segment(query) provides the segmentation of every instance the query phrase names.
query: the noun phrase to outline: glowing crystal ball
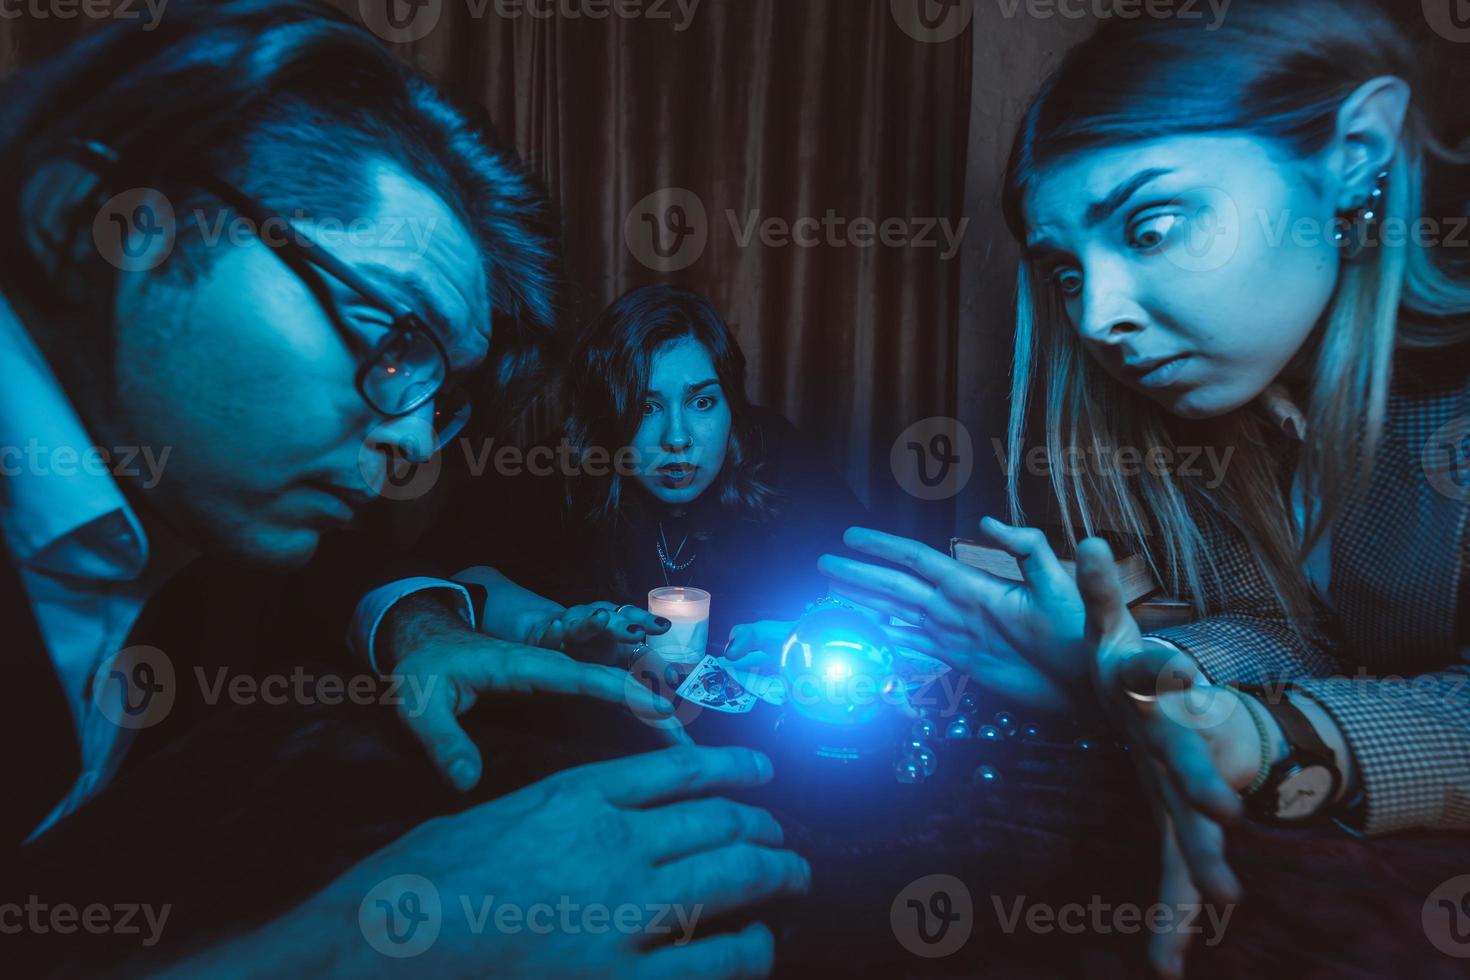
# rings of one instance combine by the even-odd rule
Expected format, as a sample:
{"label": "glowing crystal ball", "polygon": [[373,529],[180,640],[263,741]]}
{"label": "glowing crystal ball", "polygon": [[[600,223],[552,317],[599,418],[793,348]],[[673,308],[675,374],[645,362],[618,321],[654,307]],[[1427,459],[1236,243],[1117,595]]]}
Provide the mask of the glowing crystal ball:
{"label": "glowing crystal ball", "polygon": [[780,665],[788,704],[809,719],[829,724],[848,725],[868,721],[900,699],[899,681],[893,671],[893,655],[883,630],[865,614],[839,607],[822,606],[800,619],[782,650]]}

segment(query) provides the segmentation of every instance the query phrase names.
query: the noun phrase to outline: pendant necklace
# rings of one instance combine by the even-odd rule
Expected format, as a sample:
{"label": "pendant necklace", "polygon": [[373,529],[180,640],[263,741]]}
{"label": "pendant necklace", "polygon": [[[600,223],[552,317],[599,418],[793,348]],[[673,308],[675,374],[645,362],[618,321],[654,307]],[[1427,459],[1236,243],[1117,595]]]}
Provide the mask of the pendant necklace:
{"label": "pendant necklace", "polygon": [[669,577],[670,572],[682,572],[689,568],[696,558],[697,554],[691,554],[689,558],[683,560],[679,560],[688,541],[687,533],[671,556],[668,545],[663,525],[659,521],[659,539],[656,543],[656,548],[663,572],[666,586],[670,584]]}

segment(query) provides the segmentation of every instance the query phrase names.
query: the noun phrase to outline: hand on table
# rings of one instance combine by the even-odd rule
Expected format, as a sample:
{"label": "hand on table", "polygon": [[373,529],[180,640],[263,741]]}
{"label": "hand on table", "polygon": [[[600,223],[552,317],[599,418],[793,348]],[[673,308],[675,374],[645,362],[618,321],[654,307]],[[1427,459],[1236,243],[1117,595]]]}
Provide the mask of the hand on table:
{"label": "hand on table", "polygon": [[[579,662],[563,652],[501,640],[476,631],[431,592],[409,596],[396,605],[383,621],[384,649],[393,651],[394,674],[415,677],[419,683],[403,686],[422,695],[399,702],[397,714],[423,745],[440,774],[461,792],[473,788],[480,780],[483,764],[479,750],[460,725],[458,717],[470,709],[482,694],[548,694],[584,696],[624,706],[661,733],[671,745],[692,743],[673,713],[674,705],[633,678],[625,668]],[[577,622],[579,631],[601,629],[585,622],[601,618],[593,614]],[[569,636],[573,627],[564,624],[554,628]]]}
{"label": "hand on table", "polygon": [[[1224,827],[1243,812],[1238,792],[1251,784],[1261,764],[1260,734],[1234,688],[1211,685],[1191,657],[1179,650],[1146,641],[1126,607],[1110,549],[1102,540],[1090,539],[1078,547],[1077,582],[1086,605],[1086,632],[1093,651],[1094,684],[1101,706],[1122,726],[1134,751],[1134,760],[1160,826],[1163,848],[1163,874],[1159,901],[1175,906],[1206,900],[1223,904],[1239,900],[1242,890],[1226,861]],[[1160,932],[1150,941],[1150,959],[1162,976],[1181,977],[1189,934]]]}
{"label": "hand on table", "polygon": [[567,608],[535,625],[526,639],[528,645],[566,652],[579,661],[626,667],[636,659],[648,636],[666,633],[671,625],[670,621],[633,605],[618,606],[610,602],[597,602]]}
{"label": "hand on table", "polygon": [[886,627],[893,644],[939,659],[1017,704],[1059,712],[1073,706],[1073,698],[1085,689],[1088,672],[1084,633],[1085,612],[1075,584],[1062,567],[1039,530],[1015,528],[986,517],[980,524],[985,537],[1017,560],[1025,580],[1010,581],[955,560],[918,542],[869,529],[851,528],[843,537],[848,547],[899,566],[892,568],[832,555],[821,556],[818,569],[833,582],[833,591],[852,601],[911,623],[917,628]]}
{"label": "hand on table", "polygon": [[[388,975],[401,965],[404,975],[446,976],[759,977],[768,974],[773,964],[773,933],[761,922],[717,933],[716,919],[757,908],[764,901],[808,892],[812,872],[805,860],[783,847],[783,830],[768,812],[711,796],[717,792],[762,784],[772,776],[769,759],[745,748],[676,748],[568,770],[495,801],[429,821],[354,867],[301,907],[266,928],[182,966],[181,976],[198,975],[225,964],[234,976],[278,976],[282,956],[312,956],[313,973]],[[412,916],[416,929],[437,931],[412,958],[394,959],[377,951],[415,942],[403,916]],[[488,899],[490,917],[505,908],[517,908],[521,929],[496,929],[494,917],[475,927]],[[637,909],[637,929],[618,926],[629,906]]]}
{"label": "hand on table", "polygon": [[767,620],[738,625],[732,628],[722,656],[745,669],[770,672],[779,666],[781,650],[791,635],[796,625],[793,621],[771,621]]}

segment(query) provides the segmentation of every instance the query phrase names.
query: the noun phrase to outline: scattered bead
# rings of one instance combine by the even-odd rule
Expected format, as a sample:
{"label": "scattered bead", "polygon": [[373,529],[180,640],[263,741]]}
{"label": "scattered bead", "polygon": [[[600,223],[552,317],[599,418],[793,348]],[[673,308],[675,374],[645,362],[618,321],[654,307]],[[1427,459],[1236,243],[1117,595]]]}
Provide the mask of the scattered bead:
{"label": "scattered bead", "polygon": [[1002,780],[1000,772],[993,766],[984,765],[975,769],[972,779],[972,784],[978,786],[999,786]]}

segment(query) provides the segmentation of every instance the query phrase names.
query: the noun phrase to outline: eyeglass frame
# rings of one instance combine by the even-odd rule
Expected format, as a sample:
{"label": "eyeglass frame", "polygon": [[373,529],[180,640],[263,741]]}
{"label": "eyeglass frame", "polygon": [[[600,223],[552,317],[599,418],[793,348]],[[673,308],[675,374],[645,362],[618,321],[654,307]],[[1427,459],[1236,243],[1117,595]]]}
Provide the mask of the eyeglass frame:
{"label": "eyeglass frame", "polygon": [[[359,396],[374,411],[388,419],[404,418],[449,391],[463,401],[444,427],[435,432],[429,457],[440,451],[464,429],[472,413],[472,403],[460,385],[451,380],[450,359],[444,344],[418,313],[404,303],[391,299],[336,255],[234,185],[209,173],[171,171],[169,176],[212,193],[250,220],[257,239],[267,246],[305,262],[335,278],[391,317],[388,334],[360,363],[353,380]],[[414,398],[408,406],[392,412],[383,409],[369,396],[366,382],[369,374],[395,343],[406,334],[418,334],[428,338],[437,356],[442,374],[428,391]],[[71,145],[99,165],[113,170],[120,158],[114,149],[94,141],[78,141]],[[273,222],[292,229],[292,234],[283,237],[280,242],[268,242],[260,231]],[[334,309],[330,312],[334,326],[352,347],[362,346],[354,342]],[[287,258],[283,260],[300,276],[298,265]]]}

